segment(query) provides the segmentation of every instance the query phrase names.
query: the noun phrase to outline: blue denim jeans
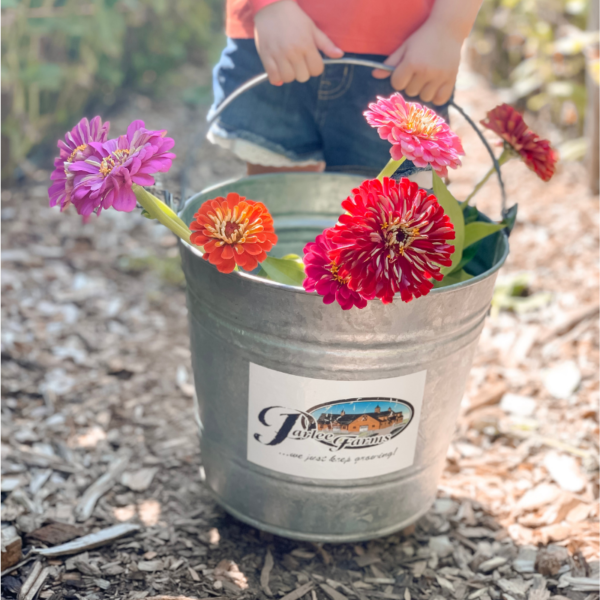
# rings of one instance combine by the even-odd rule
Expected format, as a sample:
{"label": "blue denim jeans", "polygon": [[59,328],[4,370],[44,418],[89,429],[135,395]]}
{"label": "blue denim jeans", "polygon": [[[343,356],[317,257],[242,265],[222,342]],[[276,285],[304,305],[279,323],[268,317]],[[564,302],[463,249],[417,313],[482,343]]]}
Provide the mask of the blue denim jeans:
{"label": "blue denim jeans", "polygon": [[[280,86],[274,86],[266,82],[246,92],[232,103],[211,127],[211,136],[227,140],[244,140],[287,158],[290,162],[325,161],[326,170],[360,174],[370,178],[376,176],[390,158],[390,143],[380,138],[376,130],[368,125],[362,114],[378,96],[389,97],[394,91],[389,78],[381,80],[373,77],[370,68],[352,65],[327,65],[321,76],[312,78],[306,83],[294,82]],[[264,71],[254,40],[230,38],[213,73],[214,104],[209,115],[230,94],[248,80]],[[407,160],[400,168],[397,175],[408,176],[420,170]],[[345,54],[381,62],[387,57],[376,55]],[[449,107],[428,105],[447,120]]]}

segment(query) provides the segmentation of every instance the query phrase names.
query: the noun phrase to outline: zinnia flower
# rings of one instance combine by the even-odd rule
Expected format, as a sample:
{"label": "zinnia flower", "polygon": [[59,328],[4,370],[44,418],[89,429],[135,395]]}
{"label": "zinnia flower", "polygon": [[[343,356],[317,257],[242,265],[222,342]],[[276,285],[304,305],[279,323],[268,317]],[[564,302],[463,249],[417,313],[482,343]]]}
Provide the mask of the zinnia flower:
{"label": "zinnia flower", "polygon": [[90,142],[106,142],[110,125],[109,121],[103,124],[100,117],[96,116],[90,121],[84,117],[71,131],[66,133],[64,141],[60,139],[57,144],[60,151],[59,155],[54,162],[55,169],[51,175],[51,180],[54,182],[49,189],[49,198],[51,208],[59,204],[61,212],[70,206],[74,175],[69,171],[69,165],[78,160],[84,160],[91,153]]}
{"label": "zinnia flower", "polygon": [[368,300],[348,287],[348,278],[344,278],[339,275],[339,268],[337,264],[330,256],[330,251],[337,246],[332,240],[327,238],[327,230],[322,234],[317,236],[314,242],[307,243],[304,249],[304,260],[306,277],[303,283],[304,289],[308,292],[316,292],[323,297],[323,303],[330,304],[336,300],[343,310],[348,310],[354,306],[360,309],[364,308]]}
{"label": "zinnia flower", "polygon": [[166,131],[145,130],[144,122],[139,120],[131,123],[128,128],[127,134],[103,143],[90,142],[91,153],[83,160],[77,160],[68,166],[69,171],[74,174],[74,189],[72,195],[72,201],[80,215],[89,216],[95,211],[99,214],[101,210],[112,207],[116,210],[130,212],[136,207],[136,198],[132,188],[134,183],[142,186],[153,185],[155,180],[150,174],[169,171],[175,155],[169,151],[174,145],[173,139],[166,137]]}
{"label": "zinnia flower", "polygon": [[489,111],[485,119],[480,123],[495,132],[520,156],[528,167],[532,170],[544,181],[549,181],[555,172],[555,165],[558,159],[558,154],[551,146],[549,141],[541,138],[527,127],[521,114],[508,104],[502,104]]}
{"label": "zinnia flower", "polygon": [[381,138],[386,139],[392,144],[390,151],[393,160],[400,160],[403,156],[412,161],[415,166],[422,168],[430,165],[440,177],[448,175],[447,167],[456,168],[461,165],[459,156],[465,154],[459,137],[452,131],[444,120],[432,110],[418,103],[406,102],[400,93],[395,93],[389,98],[378,97],[378,102],[369,104],[369,109],[364,114],[369,125],[376,127]]}
{"label": "zinnia flower", "polygon": [[264,204],[250,200],[236,193],[229,193],[226,198],[220,197],[204,202],[194,216],[194,221],[189,225],[192,231],[191,242],[196,245],[203,246],[203,258],[213,264],[221,273],[231,273],[236,265],[248,271],[252,270],[267,257],[267,253],[278,240],[274,232],[273,219]]}
{"label": "zinnia flower", "polygon": [[368,179],[343,202],[342,206],[348,213],[341,216],[337,225],[327,233],[336,245],[329,253],[339,267],[338,275],[348,279],[348,287],[369,299],[377,297],[384,303],[392,303],[395,294],[399,292],[402,300],[406,302],[429,293],[433,286],[431,279],[442,280],[440,266],[450,266],[454,247],[446,242],[455,238],[453,225],[434,196],[419,188],[417,184],[403,177],[399,182],[385,177],[382,182]]}

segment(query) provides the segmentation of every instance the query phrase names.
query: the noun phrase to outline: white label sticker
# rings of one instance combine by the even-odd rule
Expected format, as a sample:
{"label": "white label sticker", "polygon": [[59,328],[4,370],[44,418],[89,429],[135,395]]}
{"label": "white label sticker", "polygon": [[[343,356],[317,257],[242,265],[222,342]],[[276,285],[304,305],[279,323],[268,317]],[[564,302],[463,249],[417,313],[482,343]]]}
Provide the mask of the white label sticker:
{"label": "white label sticker", "polygon": [[249,376],[249,401],[247,458],[251,462],[271,470],[295,476],[320,479],[356,479],[384,475],[413,465],[426,376],[426,371],[388,379],[361,381],[340,381],[316,379],[287,374],[250,363]]}

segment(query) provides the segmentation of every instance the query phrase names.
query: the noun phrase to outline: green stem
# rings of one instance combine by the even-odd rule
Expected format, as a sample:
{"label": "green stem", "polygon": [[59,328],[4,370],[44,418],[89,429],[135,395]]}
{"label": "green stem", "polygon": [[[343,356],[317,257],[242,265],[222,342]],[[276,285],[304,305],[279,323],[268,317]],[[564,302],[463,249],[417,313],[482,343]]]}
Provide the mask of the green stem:
{"label": "green stem", "polygon": [[391,177],[406,159],[406,157],[402,157],[402,158],[398,160],[390,159],[389,161],[376,178],[380,181],[382,181],[384,177]]}
{"label": "green stem", "polygon": [[[464,209],[468,205],[470,201],[478,192],[495,172],[495,168],[493,165],[483,178],[475,187],[471,193],[461,205]],[[498,159],[498,164],[501,166],[509,160],[512,156],[512,152],[511,152],[505,148],[502,153]]]}
{"label": "green stem", "polygon": [[190,243],[191,232],[189,228],[168,206],[142,187],[134,184],[133,190],[139,203],[150,216],[152,218],[157,220],[164,225],[185,242]]}

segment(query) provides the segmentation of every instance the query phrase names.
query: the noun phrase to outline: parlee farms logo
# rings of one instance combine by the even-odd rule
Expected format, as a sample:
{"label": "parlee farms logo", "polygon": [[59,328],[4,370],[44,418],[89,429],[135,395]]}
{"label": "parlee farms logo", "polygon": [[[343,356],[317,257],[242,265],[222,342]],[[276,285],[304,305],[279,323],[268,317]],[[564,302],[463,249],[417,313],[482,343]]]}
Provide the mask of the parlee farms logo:
{"label": "parlee farms logo", "polygon": [[402,400],[391,398],[359,398],[323,404],[313,407],[306,412],[279,406],[266,407],[258,415],[260,423],[269,430],[265,433],[255,433],[254,438],[260,443],[271,446],[280,445],[285,439],[300,440],[314,440],[330,447],[331,452],[343,449],[360,449],[369,448],[383,444],[399,435],[412,422],[414,410],[411,404]]}

